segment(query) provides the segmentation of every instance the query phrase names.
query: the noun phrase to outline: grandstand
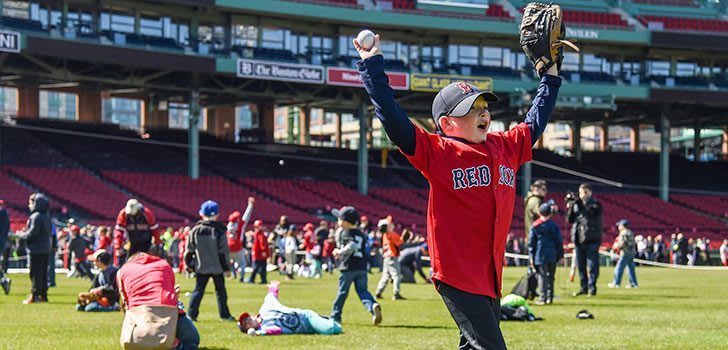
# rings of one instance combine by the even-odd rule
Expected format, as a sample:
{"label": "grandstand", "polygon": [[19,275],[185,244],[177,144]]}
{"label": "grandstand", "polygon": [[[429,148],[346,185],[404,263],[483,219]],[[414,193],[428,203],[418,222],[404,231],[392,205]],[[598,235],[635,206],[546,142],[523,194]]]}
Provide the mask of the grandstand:
{"label": "grandstand", "polygon": [[[538,81],[515,40],[524,0],[442,1],[391,0],[129,1],[113,8],[70,2],[64,8],[40,1],[3,2],[0,32],[8,46],[1,48],[0,196],[9,204],[14,229],[23,225],[28,194],[39,189],[50,196],[55,214],[64,210],[91,223],[111,223],[127,198],[136,197],[152,208],[163,225],[177,226],[195,220],[199,203],[212,197],[220,203],[224,214],[244,208],[247,196],[258,197],[256,216],[271,224],[284,214],[298,225],[321,220],[331,208],[351,203],[373,219],[392,214],[403,225],[415,224],[424,235],[427,188],[423,178],[391,147],[355,78],[356,53],[350,41],[363,26],[383,34],[387,68],[398,99],[418,125],[431,129],[430,105],[439,81],[466,79],[491,86],[503,99],[491,111],[502,129],[520,120]],[[522,183],[537,177],[550,180],[553,198],[563,207],[563,196],[585,179],[571,171],[626,185],[598,187],[596,196],[604,202],[606,239],[614,238],[612,223],[627,216],[645,234],[668,234],[681,230],[689,236],[708,236],[716,241],[728,235],[728,201],[724,181],[728,151],[726,44],[726,1],[676,0],[589,1],[563,0],[568,36],[578,39],[584,53],[567,55],[562,73],[565,80],[553,122],[568,126],[569,154],[556,154],[542,140],[534,151],[534,159],[562,169],[533,166],[518,173]],[[681,129],[693,129],[695,137],[681,144],[663,136],[654,146],[662,153],[641,152],[640,126],[650,125],[656,134]],[[631,128],[633,135],[626,143],[630,152],[614,152],[609,128]],[[602,134],[597,150],[582,149],[581,129],[586,127],[598,128]],[[517,200],[511,226],[515,235],[523,235],[523,204]],[[270,72],[281,69],[306,70],[305,78],[280,77]],[[672,147],[688,149],[692,159],[668,150]],[[259,67],[251,73],[247,64]]]}

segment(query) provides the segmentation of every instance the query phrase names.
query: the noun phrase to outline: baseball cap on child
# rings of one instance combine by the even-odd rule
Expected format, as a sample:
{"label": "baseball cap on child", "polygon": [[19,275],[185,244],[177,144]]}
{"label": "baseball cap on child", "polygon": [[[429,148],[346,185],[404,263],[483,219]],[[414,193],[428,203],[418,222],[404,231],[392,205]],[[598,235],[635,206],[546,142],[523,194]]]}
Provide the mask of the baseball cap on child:
{"label": "baseball cap on child", "polygon": [[360,214],[358,212],[354,207],[349,206],[345,206],[339,209],[334,209],[331,211],[332,215],[344,221],[348,222],[352,224],[357,224],[360,218]]}
{"label": "baseball cap on child", "polygon": [[539,210],[539,214],[543,216],[547,216],[552,214],[552,204],[551,204],[547,202],[540,205]]}
{"label": "baseball cap on child", "polygon": [[235,211],[231,213],[228,218],[228,221],[233,222],[237,221],[238,220],[242,217],[242,215],[239,211]]}
{"label": "baseball cap on child", "polygon": [[483,96],[487,102],[496,102],[500,100],[495,94],[489,91],[481,91],[474,85],[463,82],[454,82],[440,90],[433,101],[432,108],[432,116],[437,127],[439,118],[443,116],[461,117],[466,115],[470,110],[478,97]]}
{"label": "baseball cap on child", "polygon": [[217,215],[219,212],[219,207],[217,202],[210,200],[206,200],[208,201],[203,202],[200,208],[199,213],[200,215],[209,217],[212,216]]}
{"label": "baseball cap on child", "polygon": [[386,219],[382,219],[378,221],[377,227],[381,228],[382,227],[388,227],[390,222]]}

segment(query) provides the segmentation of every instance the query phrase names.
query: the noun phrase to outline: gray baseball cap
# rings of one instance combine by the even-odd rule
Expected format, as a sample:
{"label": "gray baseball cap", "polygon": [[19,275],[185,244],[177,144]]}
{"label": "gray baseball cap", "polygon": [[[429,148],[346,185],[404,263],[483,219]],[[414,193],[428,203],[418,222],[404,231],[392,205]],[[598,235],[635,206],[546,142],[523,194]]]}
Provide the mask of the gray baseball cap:
{"label": "gray baseball cap", "polygon": [[332,209],[331,214],[337,218],[355,225],[359,222],[360,218],[360,213],[353,207],[349,206],[345,206],[339,209]]}
{"label": "gray baseball cap", "polygon": [[500,100],[493,92],[487,91],[481,91],[474,85],[463,82],[454,82],[440,90],[433,101],[432,110],[432,116],[439,131],[438,119],[443,116],[461,117],[467,114],[478,97],[483,96],[487,102],[496,102]]}

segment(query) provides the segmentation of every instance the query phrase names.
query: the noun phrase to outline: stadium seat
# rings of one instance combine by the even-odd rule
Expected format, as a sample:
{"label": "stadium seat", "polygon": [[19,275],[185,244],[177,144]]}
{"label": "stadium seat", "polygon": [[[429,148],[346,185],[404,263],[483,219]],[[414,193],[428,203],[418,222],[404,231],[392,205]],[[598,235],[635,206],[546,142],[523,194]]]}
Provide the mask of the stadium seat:
{"label": "stadium seat", "polygon": [[268,197],[262,196],[251,188],[244,187],[220,176],[202,176],[193,182],[187,175],[110,171],[103,171],[103,176],[142,196],[164,203],[180,212],[184,213],[187,218],[194,220],[199,217],[197,213],[202,202],[209,199],[216,200],[219,204],[223,219],[234,210],[244,210],[249,196],[256,196],[256,206],[253,215],[253,219],[261,219],[268,224],[278,221],[279,215],[288,215],[292,223],[299,224],[318,221],[315,216],[282,204]]}
{"label": "stadium seat", "polygon": [[654,22],[661,23],[665,30],[686,31],[722,32],[728,32],[728,21],[717,19],[704,19],[694,18],[672,17],[648,15],[641,15],[636,17],[644,24],[649,26],[649,22]]}
{"label": "stadium seat", "polygon": [[513,17],[501,6],[503,5],[495,4],[489,4],[489,6],[487,10],[486,11],[486,15],[492,17],[498,17],[503,18],[510,19]]}
{"label": "stadium seat", "polygon": [[694,0],[632,0],[632,2],[642,4],[656,5],[665,6],[690,7],[699,7],[698,3]]}
{"label": "stadium seat", "polygon": [[[38,188],[52,197],[70,203],[75,207],[80,208],[89,213],[95,218],[114,220],[120,211],[130,197],[82,169],[58,169],[31,167],[23,167],[13,166],[7,171]],[[150,205],[160,221],[180,221],[181,217],[160,208]]]}
{"label": "stadium seat", "polygon": [[563,12],[563,19],[566,24],[573,24],[578,26],[583,25],[593,25],[601,27],[617,27],[626,28],[630,27],[628,23],[617,14],[613,13],[602,12],[584,11],[580,10],[564,9]]}
{"label": "stadium seat", "polygon": [[[483,12],[465,12],[457,10],[448,11],[446,7],[436,10],[429,10],[418,9],[415,0],[379,0],[377,3],[384,9],[391,9],[396,12],[400,12],[412,14],[416,14],[432,16],[468,19],[472,19],[501,20],[512,21],[515,19],[499,4],[489,4],[488,8]],[[386,2],[388,6],[381,6]]]}
{"label": "stadium seat", "polygon": [[710,195],[675,194],[670,195],[672,201],[677,203],[724,219],[728,219],[728,196]]}

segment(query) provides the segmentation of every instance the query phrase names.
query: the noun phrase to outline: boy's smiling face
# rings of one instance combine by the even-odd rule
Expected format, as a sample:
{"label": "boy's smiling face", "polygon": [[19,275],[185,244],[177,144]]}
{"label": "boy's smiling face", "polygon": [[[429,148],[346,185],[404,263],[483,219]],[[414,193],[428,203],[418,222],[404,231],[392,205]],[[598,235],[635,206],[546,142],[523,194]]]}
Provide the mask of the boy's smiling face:
{"label": "boy's smiling face", "polygon": [[485,142],[487,138],[487,133],[492,120],[488,108],[488,103],[482,95],[473,104],[472,108],[465,116],[459,117],[444,116],[439,119],[440,127],[443,132],[446,136],[460,138],[472,143],[477,144]]}

